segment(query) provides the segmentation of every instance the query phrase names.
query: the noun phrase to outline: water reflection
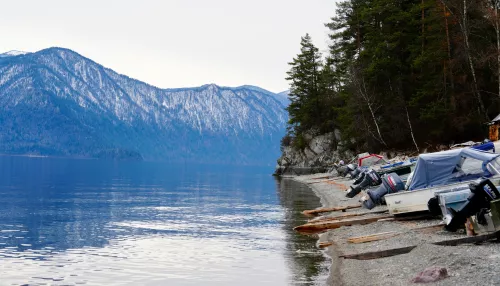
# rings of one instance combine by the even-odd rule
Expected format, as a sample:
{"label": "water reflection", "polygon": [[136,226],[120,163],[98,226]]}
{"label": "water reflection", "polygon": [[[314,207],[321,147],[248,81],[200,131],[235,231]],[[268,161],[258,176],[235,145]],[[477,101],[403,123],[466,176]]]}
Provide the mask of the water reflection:
{"label": "water reflection", "polygon": [[142,162],[118,163],[101,161],[11,157],[0,157],[0,270],[1,284],[125,285],[129,284],[166,285],[235,285],[285,285],[313,280],[322,274],[302,258],[314,257],[295,251],[315,244],[292,232],[293,206],[299,198],[289,192],[276,196],[276,185],[269,175],[271,170],[255,168],[226,168],[210,166],[179,166]]}
{"label": "water reflection", "polygon": [[281,205],[285,208],[285,217],[283,227],[286,237],[286,247],[287,265],[291,270],[293,283],[299,283],[307,285],[325,285],[327,279],[329,266],[330,262],[321,251],[316,248],[317,237],[303,235],[293,231],[293,227],[307,222],[307,218],[302,214],[302,210],[313,209],[321,205],[318,197],[305,185],[289,179],[277,180],[276,182]]}

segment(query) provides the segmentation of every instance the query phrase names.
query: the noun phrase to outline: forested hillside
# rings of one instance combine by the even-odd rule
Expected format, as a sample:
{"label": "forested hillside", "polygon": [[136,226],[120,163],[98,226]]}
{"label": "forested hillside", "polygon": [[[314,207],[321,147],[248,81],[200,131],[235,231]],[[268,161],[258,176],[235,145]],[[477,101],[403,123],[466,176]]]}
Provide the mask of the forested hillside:
{"label": "forested hillside", "polygon": [[283,145],[292,144],[299,149],[305,146],[304,134],[312,132],[318,135],[340,129],[347,147],[372,151],[386,149],[413,150],[465,140],[483,139],[487,134],[486,122],[498,114],[500,99],[500,20],[499,16],[500,0],[349,0],[338,3],[336,13],[326,25],[329,29],[331,45],[328,54],[321,55],[308,34],[302,38],[300,53],[291,61],[287,79],[291,82],[290,96],[288,136],[281,141]]}
{"label": "forested hillside", "polygon": [[285,132],[285,124],[288,118],[284,108],[286,103],[281,96],[254,86],[223,87],[212,84],[193,88],[161,89],[117,73],[73,51],[62,48],[50,48],[34,53],[11,52],[0,55],[0,153],[13,154],[31,154],[55,156],[86,157],[113,159],[130,159],[163,160],[171,162],[182,162],[267,165],[271,164],[279,153],[278,142]]}

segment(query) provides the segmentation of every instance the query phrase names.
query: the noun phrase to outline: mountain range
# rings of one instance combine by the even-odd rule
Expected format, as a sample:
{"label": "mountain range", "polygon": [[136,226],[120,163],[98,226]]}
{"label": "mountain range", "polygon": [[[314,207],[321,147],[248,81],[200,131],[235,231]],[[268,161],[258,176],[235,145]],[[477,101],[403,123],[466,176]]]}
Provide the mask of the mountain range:
{"label": "mountain range", "polygon": [[50,48],[33,53],[27,53],[16,51],[0,54],[0,153],[99,158],[161,160],[181,162],[249,164],[273,164],[279,155],[279,142],[285,131],[287,116],[285,108],[288,103],[286,93],[276,94],[255,86],[224,87],[211,84],[193,88],[161,89],[118,73],[95,62],[71,50],[62,48]]}

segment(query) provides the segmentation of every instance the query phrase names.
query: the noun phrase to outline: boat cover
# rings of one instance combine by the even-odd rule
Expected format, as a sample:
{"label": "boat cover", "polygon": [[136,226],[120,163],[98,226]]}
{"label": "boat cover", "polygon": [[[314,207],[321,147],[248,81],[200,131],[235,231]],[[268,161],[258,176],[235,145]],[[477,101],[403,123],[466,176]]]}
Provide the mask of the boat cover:
{"label": "boat cover", "polygon": [[474,149],[485,151],[489,151],[491,150],[494,154],[495,152],[495,146],[493,142],[482,142],[482,143],[471,141],[466,142],[457,144],[451,146],[450,149],[454,149],[461,148],[470,147]]}
{"label": "boat cover", "polygon": [[500,154],[490,153],[470,148],[464,148],[460,149],[457,149],[433,153],[423,154],[419,155],[415,169],[412,176],[408,189],[413,190],[454,182],[452,180],[458,171],[462,166],[464,159],[470,158],[482,161],[482,171],[485,173],[475,176],[491,176],[491,175],[486,168],[486,165],[498,158]]}
{"label": "boat cover", "polygon": [[495,152],[495,146],[493,142],[487,142],[480,145],[472,146],[471,148],[484,151],[489,151],[491,150],[494,154]]}

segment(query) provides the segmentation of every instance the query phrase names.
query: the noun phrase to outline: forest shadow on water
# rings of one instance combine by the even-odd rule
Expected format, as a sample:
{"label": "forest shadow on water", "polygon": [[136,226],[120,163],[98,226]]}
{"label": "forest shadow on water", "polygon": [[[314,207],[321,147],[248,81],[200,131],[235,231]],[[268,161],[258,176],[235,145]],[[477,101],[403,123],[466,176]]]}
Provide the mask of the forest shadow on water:
{"label": "forest shadow on water", "polygon": [[302,214],[303,210],[314,209],[321,206],[320,200],[308,186],[304,184],[290,179],[284,178],[282,179],[276,179],[278,194],[280,203],[284,209],[284,215],[283,230],[286,236],[287,262],[293,276],[292,280],[294,284],[313,285],[325,285],[328,277],[328,273],[331,261],[323,252],[316,247],[317,236],[314,236],[301,234],[293,230],[294,227],[303,224],[307,222],[307,217]]}

